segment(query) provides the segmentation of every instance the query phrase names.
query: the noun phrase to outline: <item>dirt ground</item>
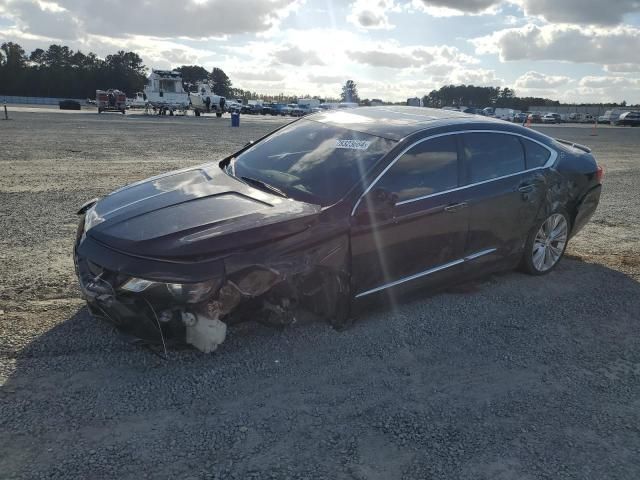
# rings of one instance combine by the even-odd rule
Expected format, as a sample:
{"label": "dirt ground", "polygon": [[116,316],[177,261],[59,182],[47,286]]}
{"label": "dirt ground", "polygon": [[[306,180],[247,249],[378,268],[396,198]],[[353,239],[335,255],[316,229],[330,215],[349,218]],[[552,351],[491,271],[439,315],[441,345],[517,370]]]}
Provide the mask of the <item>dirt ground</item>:
{"label": "dirt ground", "polygon": [[284,118],[242,116],[240,128],[231,128],[229,117],[160,117],[12,108],[11,120],[0,123],[0,478],[128,478],[523,479],[640,479],[640,129],[604,127],[568,126],[537,127],[546,134],[589,145],[607,173],[600,207],[589,225],[570,244],[567,257],[552,274],[538,279],[511,271],[440,294],[420,297],[394,306],[373,306],[360,315],[352,328],[339,334],[323,323],[306,321],[281,331],[250,323],[232,328],[224,345],[212,356],[189,350],[172,350],[166,360],[122,338],[109,325],[89,317],[77,289],[71,253],[76,225],[75,211],[84,201],[148,176],[217,159],[283,124]]}

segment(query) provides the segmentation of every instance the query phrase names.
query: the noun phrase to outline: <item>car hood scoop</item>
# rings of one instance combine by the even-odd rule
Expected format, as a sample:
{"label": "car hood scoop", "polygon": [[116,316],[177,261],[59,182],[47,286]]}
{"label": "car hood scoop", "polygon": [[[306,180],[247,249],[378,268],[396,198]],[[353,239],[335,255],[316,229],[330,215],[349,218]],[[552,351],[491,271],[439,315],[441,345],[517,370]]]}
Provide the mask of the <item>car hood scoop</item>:
{"label": "car hood scoop", "polygon": [[143,181],[113,192],[96,204],[96,214],[104,220],[89,231],[87,235],[107,246],[125,253],[152,258],[180,261],[197,261],[230,252],[251,248],[260,244],[297,233],[309,227],[320,211],[319,206],[280,197],[256,189],[225,174],[217,165],[177,172]]}

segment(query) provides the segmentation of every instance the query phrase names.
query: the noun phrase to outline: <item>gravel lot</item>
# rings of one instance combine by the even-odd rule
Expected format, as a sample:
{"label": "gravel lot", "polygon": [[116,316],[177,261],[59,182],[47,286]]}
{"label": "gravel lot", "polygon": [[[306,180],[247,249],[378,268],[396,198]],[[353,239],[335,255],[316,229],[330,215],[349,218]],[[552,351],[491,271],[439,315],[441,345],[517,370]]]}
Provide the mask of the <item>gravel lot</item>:
{"label": "gravel lot", "polygon": [[440,294],[415,298],[396,307],[371,306],[347,332],[337,333],[323,323],[305,321],[281,332],[251,323],[232,328],[224,345],[212,356],[189,350],[170,351],[168,361],[126,341],[107,325],[88,316],[76,286],[71,255],[76,219],[73,211],[86,200],[147,176],[215,159],[281,125],[282,119],[243,116],[241,128],[231,130],[229,117],[152,117],[22,108],[11,111],[12,120],[0,123],[0,478],[110,478],[505,479],[639,479],[640,466],[640,129],[603,127],[593,137],[589,127],[540,127],[545,133],[590,145],[606,170],[604,193],[596,216],[570,245],[568,258],[550,276],[535,278],[513,272],[499,275]]}

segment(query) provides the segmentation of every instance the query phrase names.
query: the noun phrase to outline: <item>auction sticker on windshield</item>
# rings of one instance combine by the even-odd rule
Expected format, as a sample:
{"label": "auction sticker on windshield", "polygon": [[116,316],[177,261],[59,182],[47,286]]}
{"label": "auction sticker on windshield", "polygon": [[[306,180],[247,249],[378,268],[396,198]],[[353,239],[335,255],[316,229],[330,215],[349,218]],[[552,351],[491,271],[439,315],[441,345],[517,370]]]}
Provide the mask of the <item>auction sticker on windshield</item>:
{"label": "auction sticker on windshield", "polygon": [[366,150],[370,145],[372,141],[357,140],[346,140],[342,139],[336,141],[336,148],[341,149],[345,149]]}

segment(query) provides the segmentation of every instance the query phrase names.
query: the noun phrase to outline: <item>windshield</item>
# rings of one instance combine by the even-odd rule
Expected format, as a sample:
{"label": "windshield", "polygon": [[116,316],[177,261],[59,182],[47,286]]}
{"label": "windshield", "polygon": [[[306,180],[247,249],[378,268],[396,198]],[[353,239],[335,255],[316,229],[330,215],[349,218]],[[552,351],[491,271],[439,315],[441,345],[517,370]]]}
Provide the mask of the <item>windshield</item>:
{"label": "windshield", "polygon": [[291,198],[324,206],[330,205],[338,201],[356,184],[361,181],[365,173],[385,154],[392,148],[395,142],[386,139],[309,120],[300,120],[276,132],[242,153],[233,160],[226,172],[240,179],[245,178],[260,181],[281,191]]}

